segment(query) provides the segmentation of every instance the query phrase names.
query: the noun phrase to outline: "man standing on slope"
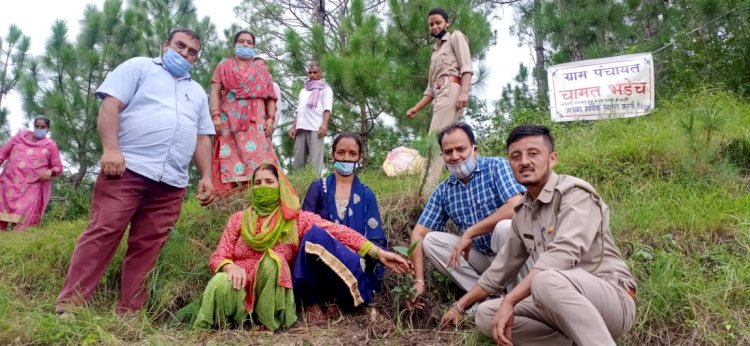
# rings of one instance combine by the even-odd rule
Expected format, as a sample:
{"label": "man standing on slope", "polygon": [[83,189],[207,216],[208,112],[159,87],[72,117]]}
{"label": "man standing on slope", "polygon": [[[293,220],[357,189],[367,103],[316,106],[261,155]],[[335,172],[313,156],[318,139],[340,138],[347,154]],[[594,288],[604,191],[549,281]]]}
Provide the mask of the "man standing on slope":
{"label": "man standing on slope", "polygon": [[296,115],[292,123],[290,131],[290,137],[295,140],[294,151],[294,169],[304,169],[307,159],[313,167],[316,174],[320,175],[324,167],[324,139],[327,133],[333,102],[333,92],[331,88],[322,78],[322,72],[318,62],[309,62],[307,69],[309,78],[300,92]]}
{"label": "man standing on slope", "polygon": [[72,256],[65,283],[57,299],[56,311],[61,314],[69,312],[70,308],[83,305],[91,296],[108,267],[126,229],[130,225],[127,250],[122,264],[121,293],[115,312],[121,314],[138,312],[148,299],[145,284],[148,273],[153,267],[162,247],[179,216],[188,181],[188,165],[192,156],[201,175],[197,197],[202,205],[210,204],[214,197],[211,168],[212,149],[210,136],[214,134],[205,91],[198,83],[192,80],[188,72],[197,59],[201,46],[200,38],[193,30],[177,29],[171,33],[163,46],[163,56],[156,58],[137,57],[126,61],[110,72],[96,93],[103,100],[99,110],[97,126],[103,149],[100,173],[94,186],[90,222],[87,229],[79,238]]}

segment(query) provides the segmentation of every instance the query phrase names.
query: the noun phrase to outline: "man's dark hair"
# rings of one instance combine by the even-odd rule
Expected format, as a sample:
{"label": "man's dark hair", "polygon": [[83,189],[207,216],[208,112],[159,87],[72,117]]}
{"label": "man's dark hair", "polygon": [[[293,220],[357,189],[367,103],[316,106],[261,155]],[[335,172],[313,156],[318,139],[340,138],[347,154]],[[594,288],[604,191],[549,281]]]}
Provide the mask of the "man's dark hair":
{"label": "man's dark hair", "polygon": [[553,153],[555,150],[554,139],[550,131],[546,126],[540,125],[533,125],[527,124],[516,127],[512,130],[508,136],[506,143],[506,149],[509,149],[510,145],[526,137],[535,136],[543,136],[550,148]]}
{"label": "man's dark hair", "polygon": [[448,13],[445,9],[438,7],[434,8],[432,8],[428,13],[428,17],[429,17],[436,14],[442,16],[445,21],[447,22],[449,21],[449,17]]}
{"label": "man's dark hair", "polygon": [[240,30],[242,31],[238,31],[234,36],[234,38],[233,43],[235,44],[238,42],[239,38],[242,34],[247,34],[251,36],[252,37],[253,45],[257,44],[256,43],[256,38],[254,34],[247,30]]}
{"label": "man's dark hair", "polygon": [[438,133],[437,138],[441,151],[442,149],[442,140],[445,135],[453,132],[456,130],[461,130],[466,133],[472,145],[476,145],[475,136],[472,129],[470,125],[462,121],[454,122],[444,128]]}
{"label": "man's dark hair", "polygon": [[180,28],[173,30],[168,36],[167,42],[168,44],[172,42],[174,35],[178,33],[183,33],[189,36],[190,38],[195,39],[199,41],[200,44],[201,40],[201,39],[199,35],[194,31],[190,29],[186,28]]}

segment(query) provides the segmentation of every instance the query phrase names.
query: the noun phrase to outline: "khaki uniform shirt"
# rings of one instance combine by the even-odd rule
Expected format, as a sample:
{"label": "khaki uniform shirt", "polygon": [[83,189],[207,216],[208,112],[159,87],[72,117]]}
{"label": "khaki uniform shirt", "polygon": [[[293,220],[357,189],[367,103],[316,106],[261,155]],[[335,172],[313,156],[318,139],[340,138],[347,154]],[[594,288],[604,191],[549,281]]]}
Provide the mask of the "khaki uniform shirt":
{"label": "khaki uniform shirt", "polygon": [[433,49],[428,79],[428,85],[423,95],[434,97],[435,93],[434,88],[439,79],[448,76],[455,76],[460,78],[464,73],[473,73],[473,67],[467,39],[465,35],[458,30],[451,32],[447,32],[440,40],[433,45]]}
{"label": "khaki uniform shirt", "polygon": [[[526,192],[521,202],[515,207],[516,213],[512,222],[512,231],[506,243],[492,264],[481,276],[477,284],[488,293],[500,292],[514,277],[529,256],[535,260],[534,268],[541,270],[565,270],[580,268],[605,281],[625,289],[635,288],[636,284],[625,262],[615,244],[613,236],[609,228],[609,211],[607,205],[593,193],[595,190],[586,181],[570,176],[553,173],[535,201]],[[556,216],[553,202],[556,191],[563,194],[560,201],[559,211]]]}

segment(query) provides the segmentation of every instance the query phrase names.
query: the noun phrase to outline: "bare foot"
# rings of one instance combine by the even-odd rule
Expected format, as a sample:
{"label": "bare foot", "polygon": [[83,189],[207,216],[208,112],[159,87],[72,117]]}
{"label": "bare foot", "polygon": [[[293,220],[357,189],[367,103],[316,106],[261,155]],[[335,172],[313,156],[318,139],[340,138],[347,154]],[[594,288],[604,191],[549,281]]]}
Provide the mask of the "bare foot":
{"label": "bare foot", "polygon": [[320,305],[314,304],[305,308],[305,318],[308,324],[313,325],[318,325],[326,323],[327,319],[326,314],[321,310]]}
{"label": "bare foot", "polygon": [[275,333],[264,326],[265,325],[259,324],[255,324],[251,329],[252,334],[259,335],[272,335]]}
{"label": "bare foot", "polygon": [[341,313],[337,304],[333,303],[331,304],[326,304],[326,309],[325,313],[327,318],[330,319],[334,320],[339,318],[340,316],[341,318]]}

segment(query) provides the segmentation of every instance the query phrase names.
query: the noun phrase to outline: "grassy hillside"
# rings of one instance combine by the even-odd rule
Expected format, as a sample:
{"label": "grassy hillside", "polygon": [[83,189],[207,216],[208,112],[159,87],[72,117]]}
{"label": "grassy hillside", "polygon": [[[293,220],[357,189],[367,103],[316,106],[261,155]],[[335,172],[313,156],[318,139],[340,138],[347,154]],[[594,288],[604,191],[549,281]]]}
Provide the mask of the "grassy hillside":
{"label": "grassy hillside", "polygon": [[[559,173],[573,174],[592,182],[611,207],[613,232],[639,283],[637,300],[638,322],[620,344],[750,344],[750,260],[750,106],[722,93],[702,92],[663,102],[656,113],[640,118],[553,125],[560,156]],[[56,209],[42,227],[22,233],[0,233],[0,344],[114,344],[118,343],[183,344],[205,343],[226,344],[489,344],[489,340],[472,331],[472,321],[467,321],[458,331],[436,332],[437,320],[459,292],[446,278],[433,272],[429,277],[428,310],[414,313],[401,310],[390,291],[401,278],[387,276],[386,289],[371,308],[350,316],[325,328],[308,328],[303,324],[271,336],[242,331],[195,332],[168,323],[172,313],[197,297],[210,277],[206,261],[216,243],[228,214],[245,206],[242,197],[206,208],[199,207],[193,198],[185,203],[181,218],[166,245],[149,282],[150,298],[146,310],[137,318],[121,319],[110,313],[117,298],[122,250],[118,252],[88,310],[80,310],[74,320],[61,320],[52,312],[56,295],[61,286],[76,237],[86,227],[86,218],[69,221],[64,210]],[[418,181],[416,177],[388,178],[375,169],[359,176],[377,193],[391,245],[404,244],[421,208],[416,199]],[[303,193],[312,177],[303,173],[291,176],[297,191]],[[483,147],[483,155],[504,154],[498,151]]]}

